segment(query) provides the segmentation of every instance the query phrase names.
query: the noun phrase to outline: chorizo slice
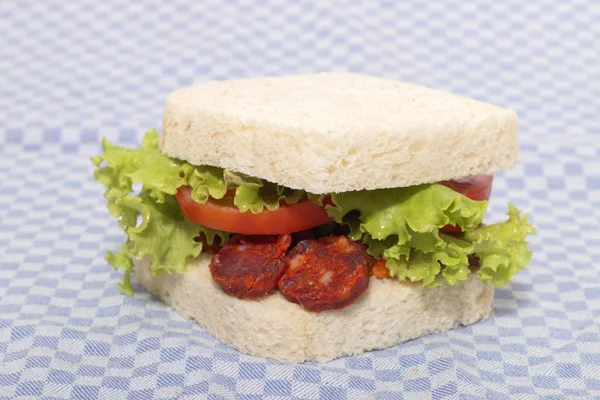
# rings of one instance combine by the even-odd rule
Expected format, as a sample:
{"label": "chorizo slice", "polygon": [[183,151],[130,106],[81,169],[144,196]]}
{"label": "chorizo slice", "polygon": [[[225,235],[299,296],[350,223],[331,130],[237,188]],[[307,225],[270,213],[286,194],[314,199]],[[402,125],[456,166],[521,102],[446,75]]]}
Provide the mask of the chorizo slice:
{"label": "chorizo slice", "polygon": [[212,277],[225,293],[241,299],[255,299],[263,296],[276,287],[279,280],[287,266],[285,255],[291,243],[291,236],[288,234],[276,236],[238,236],[234,237],[212,257],[209,267]]}
{"label": "chorizo slice", "polygon": [[351,304],[367,289],[369,282],[369,271],[374,260],[366,252],[362,244],[353,241],[344,236],[328,236],[315,240],[305,240],[298,243],[290,252],[287,257],[288,268],[279,281],[278,286],[285,298],[292,302],[298,303],[310,311],[319,312],[330,309],[337,309],[345,307]]}
{"label": "chorizo slice", "polygon": [[371,275],[377,278],[381,279],[390,277],[390,272],[388,268],[386,266],[386,260],[382,258],[383,259],[376,260],[371,269]]}

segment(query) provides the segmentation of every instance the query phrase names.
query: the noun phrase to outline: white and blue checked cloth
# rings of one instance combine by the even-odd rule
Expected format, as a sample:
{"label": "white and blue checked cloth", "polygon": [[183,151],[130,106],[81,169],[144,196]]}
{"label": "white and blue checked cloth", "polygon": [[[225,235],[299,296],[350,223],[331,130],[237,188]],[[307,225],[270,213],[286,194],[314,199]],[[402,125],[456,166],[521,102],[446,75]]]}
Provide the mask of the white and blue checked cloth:
{"label": "white and blue checked cloth", "polygon": [[[0,399],[23,398],[64,399],[238,398],[243,399],[431,398],[498,399],[600,399],[600,2],[591,1],[428,2],[419,4],[390,1],[273,2],[256,0],[187,2],[144,1],[129,5],[117,0],[72,2],[0,0]],[[523,165],[497,176],[488,218],[499,221],[509,200],[531,213],[539,233],[531,240],[535,253],[530,267],[496,293],[493,313],[488,321],[416,340],[389,349],[319,364],[292,365],[243,355],[223,345],[136,286],[135,297],[122,297],[116,286],[122,274],[112,271],[102,258],[107,249],[116,249],[124,238],[106,210],[101,187],[93,181],[88,157],[99,152],[101,135],[126,146],[138,143],[144,129],[160,126],[163,103],[168,92],[196,81],[342,69],[379,75],[440,88],[513,108],[521,117]]]}

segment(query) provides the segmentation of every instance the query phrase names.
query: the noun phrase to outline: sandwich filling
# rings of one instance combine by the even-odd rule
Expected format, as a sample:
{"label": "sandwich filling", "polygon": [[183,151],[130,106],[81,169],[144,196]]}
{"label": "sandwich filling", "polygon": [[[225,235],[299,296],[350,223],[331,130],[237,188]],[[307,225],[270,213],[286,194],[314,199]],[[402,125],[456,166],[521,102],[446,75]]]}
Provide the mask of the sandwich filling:
{"label": "sandwich filling", "polygon": [[[125,270],[125,277],[119,288],[126,294],[132,294],[131,274],[134,270],[134,259],[151,258],[151,270],[154,275],[185,272],[187,261],[203,252],[212,252],[211,275],[225,292],[240,298],[259,298],[279,289],[286,299],[300,304],[310,311],[341,308],[350,304],[366,290],[370,275],[408,281],[428,287],[454,284],[474,273],[482,280],[501,287],[529,263],[532,253],[525,238],[534,232],[533,225],[510,203],[507,218],[503,223],[483,224],[493,177],[480,176],[451,181],[407,187],[324,194],[314,194],[281,186],[258,178],[212,166],[195,166],[181,160],[170,158],[159,151],[159,135],[153,130],[146,133],[141,148],[123,148],[103,140],[103,155],[91,158],[95,165],[94,178],[107,187],[104,194],[108,208],[128,237],[118,252],[107,252],[106,260],[116,268]],[[134,194],[134,185],[141,185],[141,190]]]}

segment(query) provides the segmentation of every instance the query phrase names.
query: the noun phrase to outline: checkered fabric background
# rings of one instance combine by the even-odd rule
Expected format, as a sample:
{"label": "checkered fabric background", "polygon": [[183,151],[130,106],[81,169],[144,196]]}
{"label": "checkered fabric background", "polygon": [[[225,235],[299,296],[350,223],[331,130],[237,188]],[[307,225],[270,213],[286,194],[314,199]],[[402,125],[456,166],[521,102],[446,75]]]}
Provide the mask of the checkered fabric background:
{"label": "checkered fabric background", "polygon": [[[90,399],[209,398],[358,398],[491,398],[600,399],[600,158],[600,3],[580,1],[429,2],[420,4],[389,1],[357,2],[180,1],[123,3],[117,0],[69,2],[0,0],[0,398]],[[352,70],[424,84],[514,108],[521,117],[523,165],[497,176],[488,218],[499,221],[509,200],[531,213],[539,233],[531,240],[535,253],[531,266],[496,294],[493,314],[486,322],[409,342],[393,348],[325,363],[287,364],[243,355],[223,345],[136,286],[135,297],[121,296],[116,285],[121,277],[103,261],[104,250],[117,248],[123,237],[105,208],[101,187],[92,180],[89,156],[98,153],[101,135],[122,144],[137,144],[145,129],[159,125],[165,98],[170,91],[195,81],[330,70]]]}

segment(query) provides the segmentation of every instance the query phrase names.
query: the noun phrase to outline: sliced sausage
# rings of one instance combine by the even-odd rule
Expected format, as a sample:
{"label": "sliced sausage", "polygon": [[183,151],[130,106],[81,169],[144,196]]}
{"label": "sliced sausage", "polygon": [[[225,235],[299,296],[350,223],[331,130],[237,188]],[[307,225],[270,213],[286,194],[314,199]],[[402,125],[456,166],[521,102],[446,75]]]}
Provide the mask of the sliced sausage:
{"label": "sliced sausage", "polygon": [[292,302],[298,303],[308,310],[318,312],[325,310],[342,308],[351,304],[367,289],[369,281],[369,270],[374,260],[366,253],[362,244],[353,241],[344,236],[329,236],[314,240],[305,240],[300,242],[290,252],[287,258],[288,268],[279,281],[278,286],[285,298]]}
{"label": "sliced sausage", "polygon": [[276,287],[279,280],[287,267],[285,255],[291,243],[291,236],[288,234],[276,236],[237,236],[233,238],[213,256],[209,267],[212,276],[225,293],[241,299],[254,299],[263,296]]}
{"label": "sliced sausage", "polygon": [[373,265],[371,269],[371,275],[377,278],[389,278],[390,276],[390,272],[388,268],[386,266],[386,260],[382,258],[382,259],[377,260]]}

